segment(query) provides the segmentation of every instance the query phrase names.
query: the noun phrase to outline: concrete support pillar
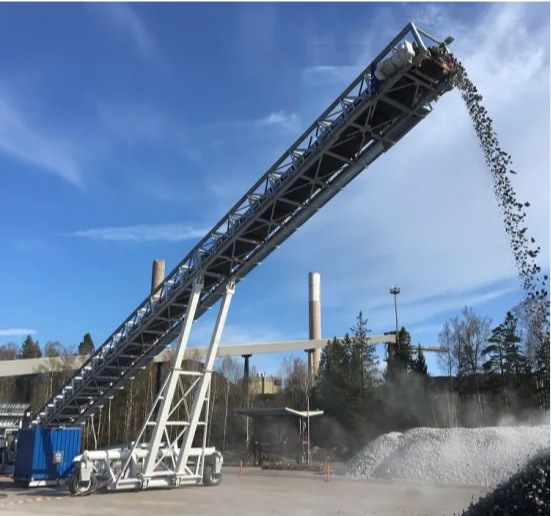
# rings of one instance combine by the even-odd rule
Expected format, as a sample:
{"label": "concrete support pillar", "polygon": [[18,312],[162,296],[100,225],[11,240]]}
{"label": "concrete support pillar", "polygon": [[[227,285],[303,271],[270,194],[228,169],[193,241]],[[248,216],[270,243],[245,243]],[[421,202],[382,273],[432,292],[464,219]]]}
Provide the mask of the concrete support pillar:
{"label": "concrete support pillar", "polygon": [[[151,293],[153,293],[157,288],[164,280],[165,276],[165,261],[163,260],[155,259],[153,262],[152,272]],[[154,297],[158,299],[158,294]]]}
{"label": "concrete support pillar", "polygon": [[261,392],[263,395],[266,394],[265,377],[265,373],[262,373],[261,378]]}
{"label": "concrete support pillar", "polygon": [[314,378],[313,373],[313,368],[312,357],[314,350],[315,349],[306,349],[305,351],[307,354],[307,371],[309,383],[309,387],[313,386],[313,382]]}
{"label": "concrete support pillar", "polygon": [[[151,295],[165,278],[165,264],[164,260],[155,259],[152,266]],[[162,386],[162,362],[158,362],[156,369],[156,391],[158,394]],[[157,294],[154,298],[158,298]]]}
{"label": "concrete support pillar", "polygon": [[159,361],[156,365],[156,393],[158,394],[160,391],[162,387],[162,369],[163,363]]}
{"label": "concrete support pillar", "polygon": [[246,354],[241,356],[244,358],[244,369],[243,380],[245,387],[245,392],[248,397],[249,389],[249,377],[250,372],[249,365],[249,360],[252,355],[250,354]]}
{"label": "concrete support pillar", "polygon": [[[321,339],[321,307],[320,284],[320,274],[315,272],[309,272],[309,339]],[[317,374],[321,358],[321,349],[318,348],[313,350],[312,355],[312,368],[311,366],[312,381],[314,381]]]}

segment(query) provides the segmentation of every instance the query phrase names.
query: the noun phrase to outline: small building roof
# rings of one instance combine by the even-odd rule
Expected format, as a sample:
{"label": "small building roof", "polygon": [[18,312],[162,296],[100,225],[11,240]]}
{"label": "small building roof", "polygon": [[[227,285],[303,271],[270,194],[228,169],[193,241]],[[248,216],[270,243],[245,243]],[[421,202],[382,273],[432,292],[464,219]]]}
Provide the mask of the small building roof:
{"label": "small building roof", "polygon": [[238,409],[236,413],[251,417],[301,417],[303,418],[320,416],[325,413],[321,410],[300,411],[286,407],[262,407],[258,408],[246,408]]}
{"label": "small building roof", "polygon": [[28,414],[30,408],[30,404],[14,403],[0,403],[0,428],[18,428],[23,417]]}

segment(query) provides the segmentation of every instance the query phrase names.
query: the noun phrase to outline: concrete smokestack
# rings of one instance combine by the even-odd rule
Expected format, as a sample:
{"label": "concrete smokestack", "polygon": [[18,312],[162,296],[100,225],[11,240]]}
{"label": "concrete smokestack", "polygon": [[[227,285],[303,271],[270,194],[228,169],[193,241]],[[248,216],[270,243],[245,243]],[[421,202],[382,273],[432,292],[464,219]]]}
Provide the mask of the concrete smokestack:
{"label": "concrete smokestack", "polygon": [[[320,284],[320,274],[315,272],[309,272],[309,339],[321,339],[321,307]],[[313,379],[314,381],[317,374],[321,357],[321,350],[318,348],[311,353],[311,363]]]}
{"label": "concrete smokestack", "polygon": [[[156,289],[163,281],[165,277],[165,261],[163,260],[155,259],[153,262],[152,272],[151,291],[152,295]],[[156,298],[158,297],[158,293],[155,297]]]}

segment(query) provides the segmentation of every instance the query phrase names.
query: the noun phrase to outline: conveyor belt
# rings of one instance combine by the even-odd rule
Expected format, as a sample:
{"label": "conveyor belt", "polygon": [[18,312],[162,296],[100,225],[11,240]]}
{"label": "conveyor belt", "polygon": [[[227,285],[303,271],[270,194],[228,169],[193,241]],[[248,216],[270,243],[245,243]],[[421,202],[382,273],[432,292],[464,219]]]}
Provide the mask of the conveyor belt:
{"label": "conveyor belt", "polygon": [[[180,326],[195,278],[202,276],[205,283],[196,315],[197,319],[219,300],[230,277],[240,281],[279,245],[363,170],[396,143],[431,111],[431,103],[453,87],[449,70],[431,58],[423,40],[414,24],[409,24],[258,181],[165,279],[158,289],[159,298],[147,297],[97,350],[62,390],[35,415],[34,423],[43,426],[81,424],[152,360],[159,352],[172,342]],[[413,61],[373,88],[372,72],[376,64],[390,55],[394,47],[405,39],[416,44],[416,55]]]}

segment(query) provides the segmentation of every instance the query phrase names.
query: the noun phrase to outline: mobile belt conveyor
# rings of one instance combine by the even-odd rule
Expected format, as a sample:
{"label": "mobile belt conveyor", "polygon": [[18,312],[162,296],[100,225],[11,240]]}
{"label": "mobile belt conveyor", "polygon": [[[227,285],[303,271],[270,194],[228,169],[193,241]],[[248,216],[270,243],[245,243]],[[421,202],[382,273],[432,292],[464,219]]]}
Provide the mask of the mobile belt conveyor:
{"label": "mobile belt conveyor", "polygon": [[[125,448],[84,452],[75,458],[75,469],[69,484],[72,492],[90,492],[99,486],[112,490],[196,484],[216,485],[221,479],[222,455],[206,443],[211,374],[231,299],[237,283],[363,170],[394,145],[432,111],[432,103],[453,87],[454,70],[447,46],[454,39],[448,38],[443,44],[410,22],[178,265],[151,296],[147,297],[99,348],[63,388],[34,417],[33,424],[38,427],[60,427],[81,425],[98,411],[163,349],[176,339],[172,368],[136,441]],[[203,370],[199,372],[181,369],[181,365],[192,324],[221,298],[220,306]]]}

